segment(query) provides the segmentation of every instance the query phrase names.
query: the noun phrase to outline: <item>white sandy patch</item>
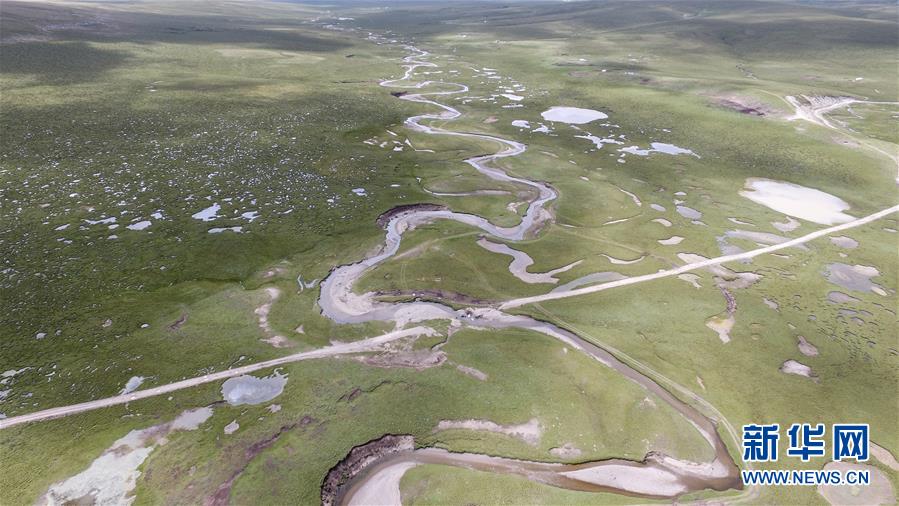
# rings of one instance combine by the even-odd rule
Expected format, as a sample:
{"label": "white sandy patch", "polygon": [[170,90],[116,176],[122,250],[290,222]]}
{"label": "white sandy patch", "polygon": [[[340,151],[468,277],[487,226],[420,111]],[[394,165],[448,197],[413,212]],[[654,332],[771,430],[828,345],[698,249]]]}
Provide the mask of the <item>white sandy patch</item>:
{"label": "white sandy patch", "polygon": [[870,452],[878,461],[895,471],[899,471],[899,463],[890,451],[871,441],[869,448]]}
{"label": "white sandy patch", "polygon": [[571,443],[569,442],[560,447],[555,447],[550,449],[549,452],[552,455],[559,458],[568,459],[572,459],[580,457],[582,453],[582,451]]}
{"label": "white sandy patch", "polygon": [[539,419],[533,418],[526,423],[514,425],[500,425],[488,420],[478,420],[474,419],[462,420],[441,420],[434,432],[448,430],[463,430],[484,431],[498,433],[517,438],[529,444],[534,445],[538,444],[542,435],[543,430],[539,423]]}
{"label": "white sandy patch", "polygon": [[834,303],[839,304],[843,304],[860,302],[860,299],[858,299],[842,292],[836,291],[828,292],[827,297],[828,301]]}
{"label": "white sandy patch", "polygon": [[273,287],[267,287],[265,291],[269,297],[269,300],[256,308],[253,312],[257,315],[259,328],[265,333],[267,337],[261,341],[268,343],[277,348],[289,346],[290,342],[286,337],[276,334],[271,327],[269,320],[269,315],[273,304],[280,297],[280,289]]}
{"label": "white sandy patch", "polygon": [[205,222],[213,220],[217,218],[217,214],[221,207],[218,203],[214,203],[214,204],[192,215],[192,218],[200,220]]}
{"label": "white sandy patch", "polygon": [[785,182],[762,179],[751,178],[746,181],[746,190],[738,192],[740,195],[775,211],[794,217],[820,224],[831,225],[853,221],[854,217],[843,212],[850,208],[849,204],[837,197],[819,190]]}
{"label": "white sandy patch", "polygon": [[846,249],[853,249],[857,248],[859,244],[858,241],[846,236],[832,236],[830,239],[831,243],[839,247]]}
{"label": "white sandy patch", "polygon": [[650,221],[657,223],[665,227],[670,227],[672,226],[672,222],[666,219],[662,218],[657,218]]}
{"label": "white sandy patch", "polygon": [[675,235],[666,239],[660,240],[658,240],[659,243],[663,245],[676,245],[680,243],[684,238],[680,236]]}
{"label": "white sandy patch", "polygon": [[139,376],[134,376],[129,379],[126,383],[125,387],[121,390],[120,394],[122,395],[130,393],[136,390],[143,382],[146,378]]}
{"label": "white sandy patch", "polygon": [[590,134],[587,135],[579,135],[574,137],[585,139],[590,141],[594,144],[597,149],[601,149],[605,144],[615,144],[620,145],[624,143],[616,139],[610,138],[603,138]]}
{"label": "white sandy patch", "polygon": [[799,336],[797,346],[799,350],[803,355],[808,356],[817,356],[819,353],[817,347],[811,343],[803,336]]}
{"label": "white sandy patch", "polygon": [[729,333],[732,329],[735,322],[734,316],[730,315],[724,318],[720,317],[712,317],[706,322],[706,326],[717,333],[719,338],[724,343],[728,343],[731,339]]}
{"label": "white sandy patch", "polygon": [[456,366],[457,370],[465,374],[475,378],[481,381],[485,381],[489,378],[487,374],[475,368],[459,364]]}
{"label": "white sandy patch", "polygon": [[405,472],[419,464],[414,462],[400,462],[385,468],[381,469],[358,489],[354,491],[348,502],[348,506],[402,506],[400,486],[400,482]]}
{"label": "white sandy patch", "polygon": [[606,465],[562,472],[561,475],[593,484],[620,489],[642,494],[673,496],[687,492],[687,487],[681,483],[676,475],[662,469],[652,468],[644,468],[627,465],[610,464]]}
{"label": "white sandy patch", "polygon": [[596,120],[609,118],[606,114],[595,110],[573,107],[554,106],[548,110],[541,113],[541,115],[545,120],[570,124],[585,124]]}
{"label": "white sandy patch", "polygon": [[[790,240],[791,239],[776,234],[764,232],[741,230],[730,230],[725,232],[725,236],[728,238],[741,239],[754,242],[759,245],[772,245],[781,244]],[[800,244],[793,247],[804,250],[808,248],[804,245]]]}
{"label": "white sandy patch", "polygon": [[633,260],[626,260],[615,258],[605,254],[601,254],[601,256],[605,257],[610,263],[618,265],[627,265],[634,264],[643,260],[647,256],[643,255]]}
{"label": "white sandy patch", "polygon": [[530,125],[528,121],[524,120],[513,120],[511,123],[513,126],[521,128],[530,128]]}
{"label": "white sandy patch", "polygon": [[747,221],[732,217],[729,217],[728,220],[736,224],[746,226],[754,226],[756,225],[752,223]]}
{"label": "white sandy patch", "polygon": [[643,206],[642,205],[642,201],[633,193],[616,186],[617,189],[631,198],[634,203],[639,207]]}
{"label": "white sandy patch", "polygon": [[689,149],[679,147],[671,144],[656,142],[652,142],[651,147],[647,149],[643,149],[635,145],[619,149],[618,151],[620,152],[632,154],[639,156],[647,156],[652,153],[655,152],[673,155],[687,154],[700,158],[696,153]]}
{"label": "white sandy patch", "polygon": [[222,233],[228,231],[236,233],[241,233],[243,228],[242,226],[235,226],[231,227],[215,227],[208,230],[208,233],[213,234],[217,234]]}
{"label": "white sandy patch", "polygon": [[864,464],[845,462],[829,462],[823,467],[823,471],[838,470],[845,474],[848,470],[857,471],[865,470],[869,472],[871,480],[869,484],[864,486],[852,485],[819,485],[816,490],[829,503],[834,506],[855,505],[891,505],[896,504],[896,497],[891,482],[885,473],[876,467]]}
{"label": "white sandy patch", "polygon": [[783,363],[779,370],[786,374],[791,374],[803,376],[811,378],[815,376],[811,368],[797,361],[790,359]]}
{"label": "white sandy patch", "polygon": [[223,429],[224,434],[228,435],[232,434],[238,430],[240,426],[238,422],[234,419],[233,421],[226,425]]}
{"label": "white sandy patch", "polygon": [[697,275],[692,273],[685,273],[677,276],[678,278],[687,282],[691,284],[695,288],[702,288],[702,285],[698,282],[701,278]]}
{"label": "white sandy patch", "polygon": [[781,232],[789,232],[794,230],[799,227],[801,223],[797,221],[790,217],[786,217],[786,221],[782,222],[771,222],[771,225]]}
{"label": "white sandy patch", "polygon": [[150,220],[143,220],[138,222],[127,225],[126,228],[130,230],[138,231],[143,230],[147,228],[153,224]]}
{"label": "white sandy patch", "polygon": [[676,210],[680,215],[684,217],[692,220],[696,220],[701,219],[702,213],[699,211],[683,205],[676,205]]}
{"label": "white sandy patch", "polygon": [[39,504],[55,505],[90,502],[100,505],[130,505],[136,498],[131,494],[141,473],[139,468],[157,445],[165,444],[165,438],[172,432],[180,430],[193,430],[212,416],[212,409],[207,407],[185,411],[171,422],[139,430],[133,430],[123,437],[116,441],[85,470],[78,474],[51,486],[46,494],[38,500]]}

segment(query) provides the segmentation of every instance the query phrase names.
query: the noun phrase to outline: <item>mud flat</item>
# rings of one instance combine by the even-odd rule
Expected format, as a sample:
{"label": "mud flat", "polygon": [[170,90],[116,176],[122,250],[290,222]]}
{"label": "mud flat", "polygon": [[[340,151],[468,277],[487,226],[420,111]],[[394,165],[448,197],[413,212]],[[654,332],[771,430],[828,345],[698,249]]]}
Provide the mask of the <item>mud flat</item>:
{"label": "mud flat", "polygon": [[860,302],[860,299],[858,299],[842,292],[836,291],[830,291],[827,295],[828,301],[836,304],[840,304],[853,303]]}
{"label": "mud flat", "polygon": [[625,488],[632,492],[652,496],[676,496],[684,493],[688,490],[685,485],[681,483],[675,474],[659,469],[652,469],[650,480],[637,468],[625,464],[604,466],[601,470],[594,468],[587,468],[561,473],[565,476],[600,486],[621,489]]}
{"label": "mud flat", "polygon": [[560,447],[555,447],[550,449],[549,453],[555,457],[567,459],[574,459],[580,457],[582,453],[582,451],[571,443],[566,443]]}
{"label": "mud flat", "polygon": [[781,213],[815,223],[826,225],[831,225],[853,221],[854,217],[843,212],[850,208],[849,204],[835,196],[816,189],[806,187],[791,183],[764,179],[751,178],[746,181],[746,190],[738,192],[740,195],[768,208]]}
{"label": "mud flat", "polygon": [[[414,449],[414,440],[412,436],[406,435],[386,435],[382,437],[352,448],[346,457],[330,470],[323,481],[321,498],[323,506],[331,506],[338,503],[341,487],[349,482],[368,466],[377,460],[394,453],[401,452],[408,452]],[[399,504],[399,502],[387,502],[383,499],[400,499],[397,497],[389,497],[395,485],[398,496],[398,487],[399,479],[405,471],[416,464],[410,466],[400,467],[401,471],[397,476],[397,468],[389,472],[387,477],[375,480],[372,485],[365,484],[357,489],[352,490],[345,498],[342,504],[366,504],[361,501],[376,500],[367,504]],[[361,491],[360,501],[355,501],[354,496]]]}
{"label": "mud flat", "polygon": [[879,285],[871,281],[871,277],[876,277],[880,275],[879,271],[875,267],[860,265],[851,265],[840,263],[833,263],[826,266],[825,276],[828,281],[841,287],[850,290],[865,292],[872,292],[885,297],[888,293]]}
{"label": "mud flat", "polygon": [[845,249],[853,249],[857,248],[859,244],[858,241],[846,236],[834,236],[830,238],[832,244]]}
{"label": "mud flat", "polygon": [[351,506],[394,505],[398,506],[402,505],[400,482],[402,478],[408,470],[419,465],[415,462],[398,462],[383,469],[376,475],[376,479],[367,481],[359,489],[355,490],[352,496],[345,504]]}
{"label": "mud flat", "polygon": [[617,150],[620,152],[632,154],[639,156],[647,156],[653,153],[662,153],[672,155],[676,155],[687,154],[699,158],[701,157],[689,149],[683,148],[671,144],[656,142],[652,142],[649,149],[643,149],[635,145]]}
{"label": "mud flat", "polygon": [[724,343],[728,343],[731,339],[729,334],[735,323],[735,319],[732,314],[725,317],[712,317],[706,322],[706,326],[717,333],[720,340]]}
{"label": "mud flat", "polygon": [[786,221],[780,222],[771,222],[771,225],[781,232],[790,232],[798,228],[802,224],[790,217],[786,217]]}
{"label": "mud flat", "polygon": [[575,107],[555,106],[541,113],[544,120],[576,125],[585,124],[596,120],[609,118],[607,114],[595,110]]}
{"label": "mud flat", "polygon": [[819,353],[817,347],[811,343],[803,336],[799,336],[797,346],[799,350],[803,355],[808,356],[817,356]]}
{"label": "mud flat", "polygon": [[872,442],[870,444],[870,452],[878,461],[895,471],[899,471],[899,462],[890,451]]}
{"label": "mud flat", "polygon": [[38,504],[71,504],[130,505],[135,499],[132,493],[141,474],[139,468],[157,446],[164,443],[167,436],[176,431],[193,431],[213,415],[213,410],[208,407],[184,411],[172,421],[140,430],[133,430],[116,441],[85,470],[78,474],[51,486],[46,494],[38,500]]}
{"label": "mud flat", "polygon": [[865,486],[818,485],[817,491],[831,506],[858,505],[889,505],[896,504],[896,497],[891,482],[885,473],[876,467],[870,465],[845,462],[829,462],[823,467],[823,471],[838,470],[844,474],[848,471],[860,471],[864,470],[870,472],[871,482]]}
{"label": "mud flat", "polygon": [[785,361],[779,369],[782,373],[798,375],[814,379],[816,376],[810,367],[797,361],[791,359]]}

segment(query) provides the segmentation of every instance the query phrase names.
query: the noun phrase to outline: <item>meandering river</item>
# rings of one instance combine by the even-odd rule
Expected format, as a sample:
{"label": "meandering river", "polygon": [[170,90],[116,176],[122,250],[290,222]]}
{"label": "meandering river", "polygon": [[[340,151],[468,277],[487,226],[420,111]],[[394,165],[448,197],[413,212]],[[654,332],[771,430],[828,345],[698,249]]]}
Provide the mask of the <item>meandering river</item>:
{"label": "meandering river", "polygon": [[341,503],[350,504],[377,495],[386,498],[399,497],[395,489],[404,472],[415,465],[425,463],[458,466],[493,472],[517,474],[539,482],[573,490],[608,491],[653,498],[669,498],[704,489],[725,490],[740,487],[739,472],[717,430],[716,423],[607,351],[563,328],[525,316],[508,314],[491,307],[459,310],[434,302],[387,302],[376,300],[372,293],[358,294],[353,291],[354,284],[367,272],[397,253],[404,233],[420,225],[443,219],[452,220],[472,226],[495,238],[511,241],[523,240],[552,218],[544,207],[558,196],[556,191],[544,183],[511,176],[491,162],[523,153],[527,147],[523,143],[484,134],[451,131],[427,125],[423,121],[456,119],[462,115],[458,110],[429,98],[467,92],[469,87],[461,84],[426,81],[410,83],[416,68],[438,66],[426,59],[430,54],[409,46],[412,53],[404,59],[405,73],[401,79],[381,81],[380,86],[418,90],[433,85],[452,88],[444,91],[405,93],[399,99],[435,106],[440,112],[411,116],[404,123],[411,130],[431,135],[448,135],[496,142],[502,147],[497,153],[469,158],[464,161],[490,179],[524,185],[536,190],[537,197],[529,202],[526,212],[516,227],[499,227],[479,216],[442,210],[407,208],[391,217],[386,226],[385,243],[379,252],[356,263],[338,267],[322,282],[319,303],[324,315],[338,323],[358,323],[370,321],[394,322],[398,326],[435,319],[446,319],[477,328],[516,328],[536,331],[556,339],[613,369],[669,404],[690,422],[714,450],[716,459],[708,463],[687,462],[653,452],[641,462],[616,459],[573,465],[533,462],[466,453],[453,453],[436,449],[423,449],[396,453],[371,466],[342,490]]}

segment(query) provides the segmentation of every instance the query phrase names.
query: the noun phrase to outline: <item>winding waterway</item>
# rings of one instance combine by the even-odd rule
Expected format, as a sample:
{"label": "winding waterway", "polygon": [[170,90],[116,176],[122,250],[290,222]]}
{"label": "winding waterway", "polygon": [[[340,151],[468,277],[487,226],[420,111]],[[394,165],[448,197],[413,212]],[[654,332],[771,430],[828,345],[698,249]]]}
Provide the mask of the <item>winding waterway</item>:
{"label": "winding waterway", "polygon": [[[397,453],[374,464],[343,488],[340,499],[341,504],[352,504],[371,494],[373,486],[395,487],[405,470],[421,463],[457,466],[493,472],[522,475],[532,480],[567,489],[587,491],[609,491],[651,498],[669,498],[704,489],[725,490],[740,487],[738,469],[717,431],[716,423],[672,394],[648,377],[627,365],[605,350],[560,327],[525,316],[508,314],[493,308],[470,308],[459,310],[434,302],[385,302],[376,300],[372,293],[358,294],[353,291],[354,283],[369,271],[398,252],[404,233],[420,225],[442,219],[452,220],[472,226],[495,238],[517,242],[534,233],[552,217],[544,207],[558,196],[548,184],[511,176],[490,162],[523,153],[527,147],[523,143],[484,134],[449,131],[421,123],[430,120],[451,120],[462,116],[458,110],[428,98],[467,92],[465,84],[441,83],[455,90],[400,94],[399,99],[436,106],[441,112],[413,116],[404,121],[407,128],[430,135],[449,135],[496,142],[503,147],[497,153],[469,158],[464,161],[490,179],[521,184],[536,190],[538,196],[531,201],[520,223],[514,227],[499,227],[479,216],[442,210],[407,208],[391,216],[386,226],[385,244],[379,252],[356,263],[338,267],[322,282],[319,303],[324,315],[338,323],[358,323],[372,321],[394,322],[398,327],[427,320],[445,319],[476,328],[516,328],[536,331],[556,339],[613,369],[670,405],[690,422],[714,450],[716,459],[708,463],[687,462],[659,453],[650,453],[642,462],[614,459],[574,465],[532,462],[467,453],[453,453],[436,449],[422,449]],[[419,89],[438,83],[427,81],[409,83],[416,68],[438,66],[426,60],[427,52],[409,46],[412,54],[404,58],[405,72],[401,79],[381,81],[381,87]],[[396,490],[381,490],[383,497],[397,497]]]}

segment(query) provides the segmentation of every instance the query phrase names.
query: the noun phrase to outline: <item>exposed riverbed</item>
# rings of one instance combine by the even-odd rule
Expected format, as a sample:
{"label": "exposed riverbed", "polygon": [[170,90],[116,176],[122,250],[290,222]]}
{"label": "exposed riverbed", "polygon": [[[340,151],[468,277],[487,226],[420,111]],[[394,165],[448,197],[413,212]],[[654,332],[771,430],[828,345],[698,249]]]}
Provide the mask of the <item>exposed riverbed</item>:
{"label": "exposed riverbed", "polygon": [[[472,467],[487,471],[522,475],[536,481],[574,490],[611,491],[654,498],[669,498],[704,489],[725,490],[740,487],[738,470],[717,431],[716,424],[693,407],[683,402],[651,379],[622,362],[605,350],[562,328],[521,315],[512,315],[490,308],[456,310],[441,304],[429,302],[394,303],[376,300],[373,293],[356,294],[352,287],[364,274],[396,254],[405,233],[423,224],[443,219],[456,221],[476,228],[491,238],[508,241],[519,241],[536,233],[552,217],[545,208],[558,194],[547,184],[510,176],[492,164],[495,160],[524,153],[526,146],[518,142],[484,134],[455,132],[421,123],[432,120],[452,120],[462,116],[458,110],[428,98],[468,92],[468,87],[460,84],[425,81],[413,84],[407,82],[418,67],[437,67],[425,59],[429,53],[410,47],[413,54],[404,59],[406,70],[402,78],[380,82],[383,87],[420,89],[433,84],[450,90],[400,94],[399,99],[434,106],[439,112],[413,116],[404,121],[407,128],[424,134],[453,136],[492,141],[502,147],[497,153],[469,158],[464,161],[489,179],[527,186],[537,191],[519,224],[513,227],[500,227],[479,216],[440,209],[409,207],[392,214],[385,225],[385,242],[380,251],[356,263],[336,267],[322,283],[319,304],[324,315],[338,323],[392,322],[399,328],[411,323],[437,319],[450,320],[453,326],[466,325],[478,328],[518,328],[539,332],[558,340],[622,374],[671,406],[691,422],[714,450],[716,459],[708,463],[685,462],[665,455],[651,453],[641,462],[612,459],[575,465],[538,463],[473,454],[459,454],[433,449],[403,451],[381,460],[361,473],[340,494],[342,504],[354,504],[362,498],[380,497],[382,502],[394,503],[399,497],[396,489],[404,471],[420,463]],[[557,121],[589,121],[605,116],[597,111],[554,108],[550,113]]]}

